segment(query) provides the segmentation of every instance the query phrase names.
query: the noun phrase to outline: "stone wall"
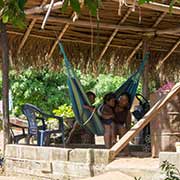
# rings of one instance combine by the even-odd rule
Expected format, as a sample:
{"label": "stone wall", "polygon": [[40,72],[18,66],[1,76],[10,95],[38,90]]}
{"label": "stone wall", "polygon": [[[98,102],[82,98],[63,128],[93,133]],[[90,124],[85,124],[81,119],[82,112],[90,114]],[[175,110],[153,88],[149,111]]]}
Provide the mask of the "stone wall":
{"label": "stone wall", "polygon": [[25,145],[7,145],[6,149],[5,164],[5,173],[8,175],[17,175],[21,176],[23,175],[34,176],[37,180],[38,178],[43,179],[57,179],[61,180],[72,179],[80,179],[86,177],[90,177],[98,174],[103,172],[105,167],[108,163],[112,161],[112,153],[110,150],[102,149],[76,149],[52,147],[29,146]]}

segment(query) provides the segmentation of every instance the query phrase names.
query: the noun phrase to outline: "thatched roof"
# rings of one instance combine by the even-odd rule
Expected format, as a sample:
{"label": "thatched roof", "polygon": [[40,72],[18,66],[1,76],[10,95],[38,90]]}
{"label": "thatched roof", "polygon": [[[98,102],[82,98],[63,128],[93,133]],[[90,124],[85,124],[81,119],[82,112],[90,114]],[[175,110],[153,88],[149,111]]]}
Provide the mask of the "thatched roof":
{"label": "thatched roof", "polygon": [[160,2],[155,2],[136,7],[134,12],[132,5],[135,0],[126,0],[128,6],[123,5],[121,9],[121,15],[118,15],[119,5],[119,0],[103,0],[102,5],[99,11],[99,16],[100,20],[98,24],[96,17],[91,17],[87,8],[83,6],[77,20],[73,22],[74,13],[70,7],[63,14],[60,9],[62,2],[55,3],[47,20],[44,31],[41,28],[42,22],[46,14],[48,5],[44,6],[43,4],[49,4],[51,0],[28,0],[26,5],[27,23],[27,29],[21,30],[16,28],[11,25],[7,25],[7,29],[9,34],[10,46],[14,66],[26,65],[32,64],[37,66],[52,63],[56,68],[60,61],[57,45],[57,39],[61,39],[65,47],[67,54],[74,64],[83,67],[93,64],[91,62],[103,64],[108,64],[112,63],[110,60],[113,55],[114,59],[113,62],[116,68],[127,62],[131,65],[136,56],[136,52],[142,52],[143,46],[143,39],[146,39],[151,53],[151,62],[153,67],[158,64],[157,61],[167,64],[169,63],[174,64],[174,68],[180,68],[180,62],[178,58],[180,55],[180,4],[176,3],[175,4],[171,14],[169,13],[169,9],[166,1]]}

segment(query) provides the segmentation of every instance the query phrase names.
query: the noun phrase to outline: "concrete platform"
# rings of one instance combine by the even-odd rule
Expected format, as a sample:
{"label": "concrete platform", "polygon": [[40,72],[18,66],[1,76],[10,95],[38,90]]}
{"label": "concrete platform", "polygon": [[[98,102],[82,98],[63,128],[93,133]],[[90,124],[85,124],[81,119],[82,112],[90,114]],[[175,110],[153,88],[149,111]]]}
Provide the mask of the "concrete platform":
{"label": "concrete platform", "polygon": [[152,158],[144,158],[130,157],[126,157],[122,158],[122,157],[115,160],[108,165],[106,167],[106,171],[109,172],[118,171],[134,178],[135,177],[139,178],[140,176],[142,179],[143,180],[153,180],[157,179],[158,176],[159,178],[159,160],[157,157],[156,159]]}

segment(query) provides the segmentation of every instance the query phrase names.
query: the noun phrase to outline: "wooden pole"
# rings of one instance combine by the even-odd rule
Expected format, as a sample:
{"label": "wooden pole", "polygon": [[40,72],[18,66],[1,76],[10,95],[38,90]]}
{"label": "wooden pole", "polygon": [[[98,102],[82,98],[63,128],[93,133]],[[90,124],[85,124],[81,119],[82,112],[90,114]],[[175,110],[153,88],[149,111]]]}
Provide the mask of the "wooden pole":
{"label": "wooden pole", "polygon": [[126,146],[129,142],[130,141],[142,130],[145,126],[155,118],[160,111],[166,104],[170,99],[180,92],[180,83],[177,83],[167,95],[162,99],[156,103],[144,117],[140,120],[124,135],[111,149],[114,153],[113,152],[113,157],[117,156]]}
{"label": "wooden pole", "polygon": [[[145,65],[145,66],[142,79],[142,92],[143,96],[147,99],[149,99],[149,61],[147,61]],[[143,41],[143,58],[148,51],[149,51],[149,46],[148,41],[149,40],[145,39]]]}
{"label": "wooden pole", "polygon": [[41,29],[44,29],[45,25],[49,15],[50,15],[50,13],[54,3],[54,0],[51,0],[51,2],[49,6],[46,14],[42,24]]}
{"label": "wooden pole", "polygon": [[26,41],[28,38],[31,31],[33,27],[36,22],[36,19],[33,19],[30,24],[24,35],[24,36],[19,46],[17,53],[19,54]]}
{"label": "wooden pole", "polygon": [[[27,9],[24,11],[26,15],[34,14],[39,13],[45,12],[49,9],[50,5],[51,4],[46,4],[48,5],[43,5],[31,8],[32,9]],[[62,7],[63,3],[63,1],[59,1],[55,3],[54,3],[52,7],[52,10],[58,9]]]}
{"label": "wooden pole", "polygon": [[5,149],[7,144],[10,142],[9,123],[9,74],[9,59],[8,44],[8,40],[6,31],[6,27],[4,23],[1,21],[0,20],[1,37],[2,55],[2,90],[3,108],[3,134],[4,138],[3,141],[3,153],[5,153]]}

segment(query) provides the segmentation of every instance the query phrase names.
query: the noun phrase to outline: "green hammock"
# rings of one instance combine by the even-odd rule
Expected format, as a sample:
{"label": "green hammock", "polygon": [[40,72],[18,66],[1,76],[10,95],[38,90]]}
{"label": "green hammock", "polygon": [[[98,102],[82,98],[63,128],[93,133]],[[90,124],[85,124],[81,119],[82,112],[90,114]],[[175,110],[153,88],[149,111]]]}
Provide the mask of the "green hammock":
{"label": "green hammock", "polygon": [[[80,125],[86,128],[92,132],[94,134],[99,135],[103,135],[104,131],[102,124],[97,114],[94,111],[93,113],[83,107],[84,105],[88,105],[91,106],[91,105],[86,94],[83,89],[83,88],[74,71],[69,61],[68,60],[63,47],[61,43],[59,43],[60,51],[61,51],[63,55],[67,73],[68,78],[67,80],[69,93],[72,104],[72,106],[75,116],[76,120],[78,121]],[[129,93],[131,97],[130,102],[130,107],[136,94],[137,89],[140,77],[144,69],[145,62],[147,61],[149,54],[150,53],[147,53],[144,58],[138,70],[125,82],[115,91],[115,94],[117,98],[121,95],[121,93],[125,92]]]}

